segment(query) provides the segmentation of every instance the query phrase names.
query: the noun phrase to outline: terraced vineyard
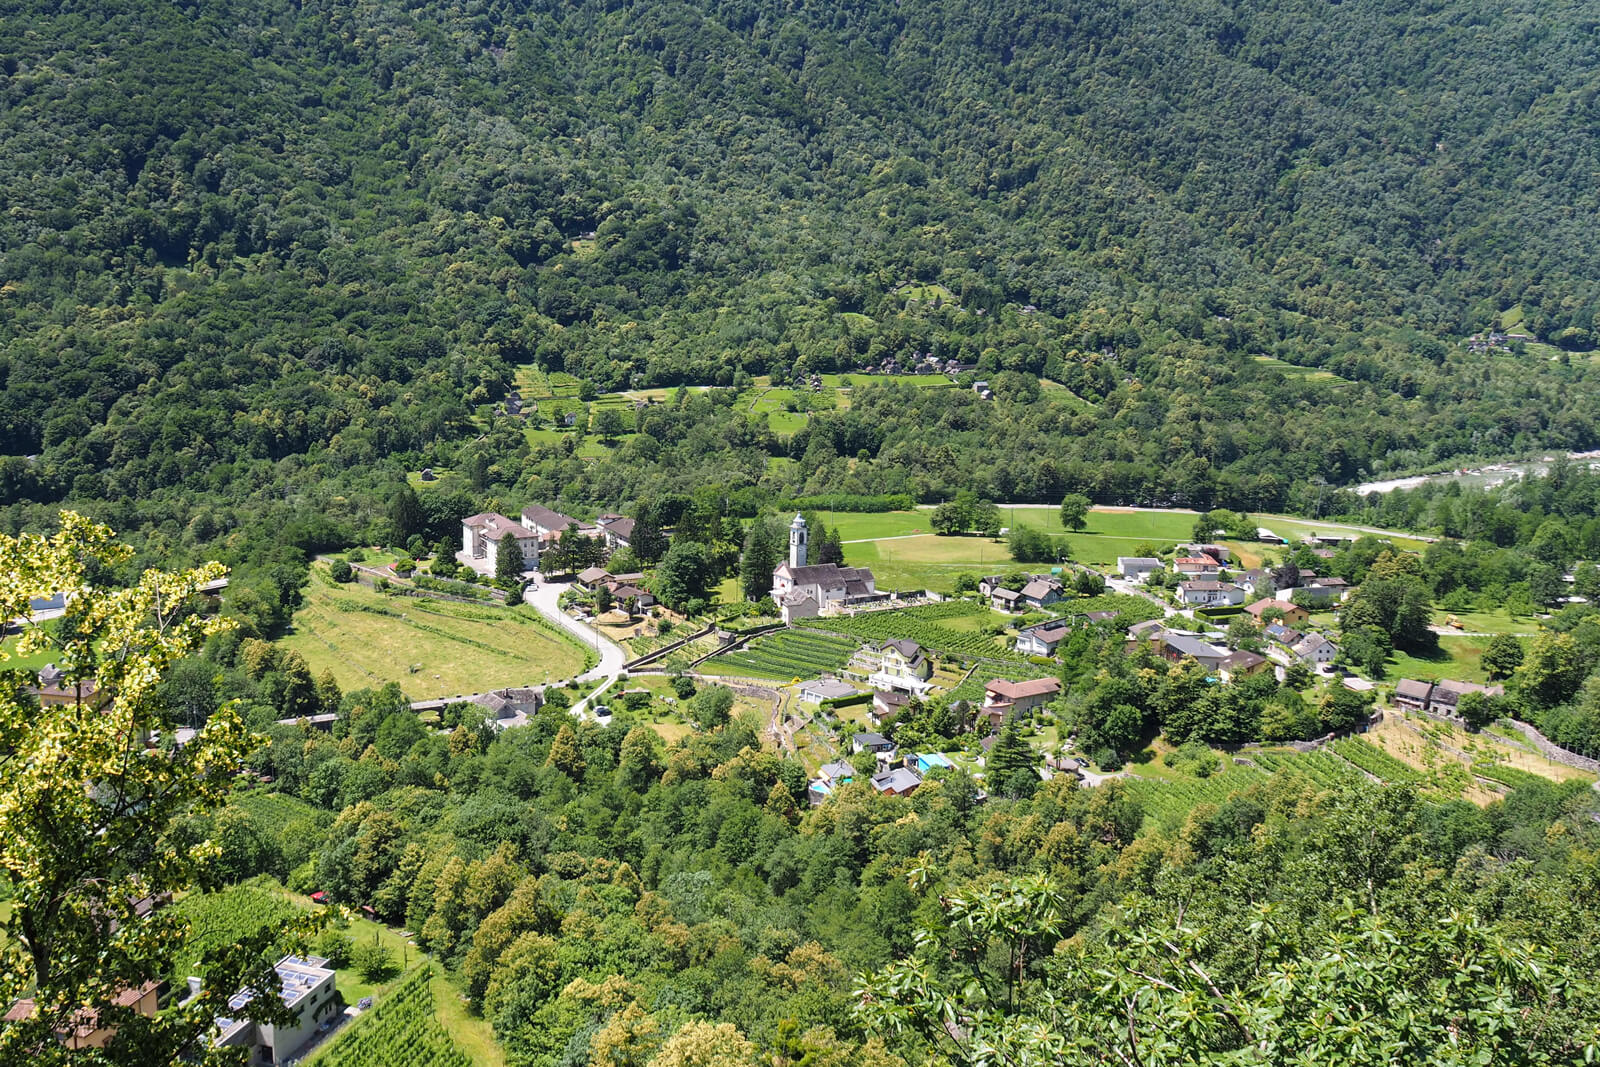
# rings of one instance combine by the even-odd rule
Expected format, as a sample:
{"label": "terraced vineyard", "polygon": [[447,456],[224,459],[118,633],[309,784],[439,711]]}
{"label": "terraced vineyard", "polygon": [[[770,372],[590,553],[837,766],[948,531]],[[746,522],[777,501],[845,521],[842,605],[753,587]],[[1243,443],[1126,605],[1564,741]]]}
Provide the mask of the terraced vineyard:
{"label": "terraced vineyard", "polygon": [[1328,751],[1319,751],[1309,753],[1251,751],[1244,757],[1251,759],[1260,770],[1272,774],[1292,774],[1309,779],[1320,786],[1330,786],[1366,781],[1357,769]]}
{"label": "terraced vineyard", "polygon": [[1125,779],[1128,792],[1140,802],[1147,816],[1164,821],[1180,820],[1197,805],[1203,803],[1219,804],[1231,794],[1265,782],[1270,775],[1258,769],[1242,766],[1233,766],[1208,778],[1179,782],[1133,777]]}
{"label": "terraced vineyard", "polygon": [[[1023,662],[1023,657],[1001,646],[992,636],[977,632],[955,630],[930,620],[987,612],[986,608],[966,602],[948,602],[909,608],[865,613],[851,616],[799,620],[798,626],[855,637],[865,642],[878,643],[893,639],[910,639],[939,654],[999,661]],[[968,610],[964,612],[953,610],[964,603]]]}
{"label": "terraced vineyard", "polygon": [[1051,607],[1054,611],[1070,616],[1087,614],[1093,612],[1112,611],[1117,613],[1117,624],[1126,627],[1140,622],[1163,617],[1165,613],[1161,606],[1144,596],[1120,593],[1106,593],[1094,596],[1060,601]]}
{"label": "terraced vineyard", "polygon": [[1204,779],[1178,781],[1130,776],[1126,781],[1130,793],[1139,800],[1147,815],[1162,821],[1179,821],[1196,805],[1202,803],[1221,804],[1230,794],[1267,782],[1273,775],[1292,775],[1308,779],[1317,785],[1327,787],[1366,780],[1355,767],[1328,751],[1298,753],[1291,750],[1247,750],[1238,757],[1249,760],[1250,764],[1231,763],[1222,771]]}
{"label": "terraced vineyard", "polygon": [[1551,780],[1540,775],[1501,764],[1484,762],[1473,764],[1470,769],[1474,776],[1504,785],[1513,789],[1518,789],[1533,786],[1551,786]]}
{"label": "terraced vineyard", "polygon": [[454,1045],[450,1036],[436,1018],[433,993],[430,983],[433,968],[424,965],[414,971],[383,997],[374,1009],[351,1023],[348,1029],[310,1061],[322,1067],[385,1067],[402,1064],[406,1067],[472,1067],[472,1059]]}
{"label": "terraced vineyard", "polygon": [[300,912],[294,905],[278,894],[248,885],[240,885],[215,893],[197,893],[186,897],[175,905],[175,909],[190,925],[179,956],[175,959],[172,972],[174,978],[180,985],[186,976],[204,974],[203,956],[206,952],[232,944],[264,929],[278,927]]}
{"label": "terraced vineyard", "polygon": [[1338,739],[1330,746],[1334,752],[1359,768],[1386,782],[1408,782],[1419,783],[1426,780],[1427,775],[1361,738]]}
{"label": "terraced vineyard", "polygon": [[230,800],[230,806],[241,810],[258,825],[270,829],[280,828],[297,819],[310,818],[320,822],[332,823],[333,814],[285,793],[258,791],[236,793]]}
{"label": "terraced vineyard", "polygon": [[785,681],[839,671],[847,664],[859,645],[854,639],[817,632],[791,629],[756,638],[743,648],[708,660],[698,668],[702,673],[777,679]]}

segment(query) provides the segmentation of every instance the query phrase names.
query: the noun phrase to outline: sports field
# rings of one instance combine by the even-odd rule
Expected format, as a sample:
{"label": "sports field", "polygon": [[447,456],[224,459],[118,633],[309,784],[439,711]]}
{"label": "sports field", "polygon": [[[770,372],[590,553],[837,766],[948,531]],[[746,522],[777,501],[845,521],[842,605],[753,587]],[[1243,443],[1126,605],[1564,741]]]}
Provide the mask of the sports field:
{"label": "sports field", "polygon": [[512,685],[536,685],[582,673],[586,660],[585,650],[540,618],[532,607],[468,604],[409,597],[389,597],[357,585],[335,585],[319,563],[306,590],[306,604],[295,614],[290,633],[278,643],[301,654],[315,676],[329,669],[344,690],[380,685],[395,679],[412,699],[471,693]]}

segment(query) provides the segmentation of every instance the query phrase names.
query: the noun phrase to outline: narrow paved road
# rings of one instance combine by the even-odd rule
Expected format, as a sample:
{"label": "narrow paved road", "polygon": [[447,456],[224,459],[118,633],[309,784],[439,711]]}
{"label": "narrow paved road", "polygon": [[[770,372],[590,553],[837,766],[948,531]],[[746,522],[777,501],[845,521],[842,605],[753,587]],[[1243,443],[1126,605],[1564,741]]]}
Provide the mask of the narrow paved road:
{"label": "narrow paved road", "polygon": [[588,705],[609,688],[623,673],[623,665],[627,657],[622,648],[590,626],[571,617],[561,610],[558,603],[560,594],[569,588],[569,583],[547,583],[541,575],[535,575],[535,584],[524,593],[525,602],[534,606],[539,612],[576,637],[584,644],[596,649],[599,655],[599,665],[577,677],[580,682],[601,681],[601,685],[591,694],[573,706],[572,712],[581,718]]}

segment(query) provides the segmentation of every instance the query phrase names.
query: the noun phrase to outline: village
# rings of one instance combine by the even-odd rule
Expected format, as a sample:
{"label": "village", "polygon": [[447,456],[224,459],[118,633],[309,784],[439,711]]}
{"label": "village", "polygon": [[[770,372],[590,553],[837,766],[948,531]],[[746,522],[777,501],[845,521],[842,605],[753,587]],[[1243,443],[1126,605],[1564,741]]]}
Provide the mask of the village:
{"label": "village", "polygon": [[[1214,685],[1230,686],[1265,674],[1312,696],[1340,689],[1363,694],[1372,722],[1408,713],[1461,727],[1460,700],[1468,694],[1502,697],[1504,686],[1459,678],[1372,680],[1341,656],[1336,613],[1352,589],[1347,579],[1312,568],[1269,566],[1260,553],[1277,549],[1286,558],[1292,542],[1262,526],[1251,543],[1177,541],[1150,555],[1119,556],[1103,567],[1069,563],[1041,571],[1022,568],[980,576],[958,592],[881,589],[871,567],[815,562],[806,518],[793,516],[784,557],[773,570],[767,605],[729,605],[695,618],[670,610],[653,591],[656,576],[631,551],[636,520],[613,512],[585,521],[534,503],[514,518],[491,512],[465,517],[456,562],[485,579],[514,568],[525,582],[522,598],[601,655],[568,702],[575,715],[603,724],[644,720],[671,742],[697,729],[685,694],[716,685],[734,691],[734,712],[760,722],[766,742],[807,766],[809,803],[821,804],[849,782],[865,781],[880,795],[908,796],[929,778],[968,774],[982,791],[993,749],[1009,723],[1027,744],[1031,769],[1042,781],[1065,773],[1090,786],[1139,768],[1101,768],[1062,726],[1061,653],[1074,633],[1119,634],[1125,653],[1200,668]],[[440,715],[457,698],[479,705],[500,729],[522,724],[542,706],[547,685],[501,687],[415,701],[419,714]],[[954,706],[957,727],[937,740],[898,728],[931,706]],[[1293,549],[1330,563],[1355,532],[1299,532]],[[544,572],[539,565],[563,553],[562,541],[593,546],[580,569]],[[611,568],[610,558],[627,560],[634,568]]]}

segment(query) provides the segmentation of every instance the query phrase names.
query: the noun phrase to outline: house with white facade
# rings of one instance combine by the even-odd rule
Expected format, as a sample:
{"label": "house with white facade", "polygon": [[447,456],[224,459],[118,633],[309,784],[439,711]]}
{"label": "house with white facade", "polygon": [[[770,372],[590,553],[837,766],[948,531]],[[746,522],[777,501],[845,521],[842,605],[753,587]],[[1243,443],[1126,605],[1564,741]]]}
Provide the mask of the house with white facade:
{"label": "house with white facade", "polygon": [[[297,1058],[296,1054],[315,1035],[320,1024],[342,1013],[335,987],[336,973],[323,958],[286,956],[274,966],[280,986],[277,992],[293,1016],[293,1023],[278,1025],[258,1022],[236,1016],[256,995],[256,991],[244,988],[228,1000],[229,1015],[216,1018],[218,1030],[214,1042],[217,1047],[246,1048],[248,1063],[279,1067]],[[190,988],[198,992],[199,979],[190,978]]]}
{"label": "house with white facade", "polygon": [[842,699],[857,695],[860,691],[847,683],[833,679],[819,679],[801,684],[799,691],[799,698],[802,703],[820,705],[827,701]]}
{"label": "house with white facade", "polygon": [[457,557],[460,562],[481,574],[493,575],[497,572],[499,555],[509,535],[520,556],[518,570],[524,572],[537,569],[539,554],[538,535],[520,523],[501,514],[485,512],[468,517],[462,521],[462,548]]}
{"label": "house with white facade", "polygon": [[1213,580],[1195,580],[1182,582],[1178,586],[1179,597],[1182,603],[1188,606],[1228,606],[1242,604],[1246,593],[1235,584]]}
{"label": "house with white facade", "polygon": [[850,667],[851,673],[865,676],[867,682],[877,690],[896,691],[918,696],[924,695],[931,689],[932,661],[914,640],[902,639],[888,641],[859,650],[853,658]]}
{"label": "house with white facade", "polygon": [[531,504],[523,509],[521,516],[522,525],[533,532],[542,544],[547,546],[555,541],[572,526],[577,526],[578,532],[588,536],[595,536],[601,531],[593,525],[586,523],[538,504]]}
{"label": "house with white facade", "polygon": [[1066,624],[1058,622],[1046,622],[1020,630],[1015,642],[1015,650],[1022,654],[1044,657],[1051,657],[1055,655],[1061,643],[1070,634],[1070,629]]}
{"label": "house with white facade", "polygon": [[1320,666],[1331,664],[1338,654],[1338,648],[1333,642],[1322,634],[1312,633],[1304,637],[1290,649],[1298,658],[1309,665]]}
{"label": "house with white facade", "polygon": [[1132,581],[1143,581],[1149,574],[1158,572],[1163,569],[1163,564],[1159,559],[1148,557],[1118,557],[1116,562],[1118,571],[1124,579]]}

